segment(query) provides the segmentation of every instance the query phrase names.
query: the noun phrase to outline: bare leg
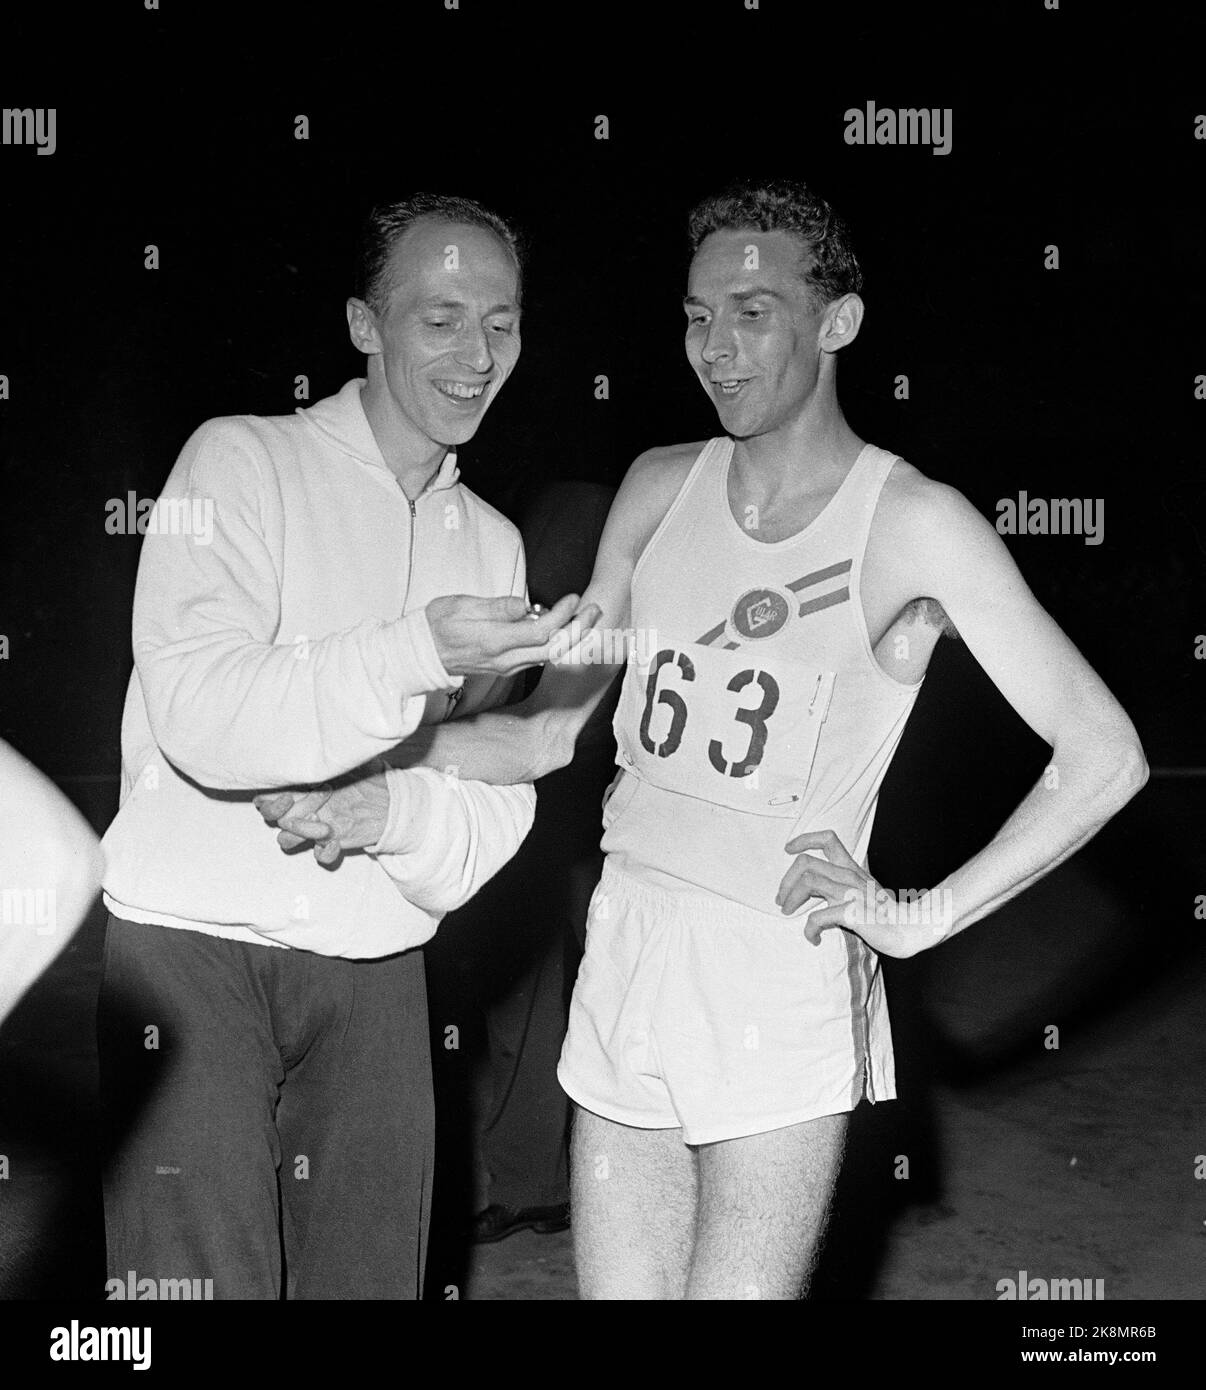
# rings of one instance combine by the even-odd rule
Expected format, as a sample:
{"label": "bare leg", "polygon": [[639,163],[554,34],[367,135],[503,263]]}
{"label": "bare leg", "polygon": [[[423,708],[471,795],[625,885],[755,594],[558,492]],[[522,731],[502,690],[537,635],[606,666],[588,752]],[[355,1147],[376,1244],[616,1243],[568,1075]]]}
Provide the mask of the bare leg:
{"label": "bare leg", "polygon": [[698,1181],[696,1152],[683,1143],[681,1129],[643,1129],[617,1124],[575,1105],[571,1152],[571,1187],[575,1257],[582,1300],[683,1299],[694,1233]]}
{"label": "bare leg", "polygon": [[698,1220],[685,1297],[689,1299],[798,1299],[807,1292],[844,1148],[848,1115],[833,1115],[743,1138],[698,1146]]}

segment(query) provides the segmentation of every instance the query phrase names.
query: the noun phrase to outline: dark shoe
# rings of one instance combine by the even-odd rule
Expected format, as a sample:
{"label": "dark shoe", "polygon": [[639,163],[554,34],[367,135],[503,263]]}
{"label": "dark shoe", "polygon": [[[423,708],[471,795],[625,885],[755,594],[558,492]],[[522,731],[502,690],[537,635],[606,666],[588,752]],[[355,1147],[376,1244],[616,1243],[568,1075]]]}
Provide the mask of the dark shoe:
{"label": "dark shoe", "polygon": [[485,1244],[497,1242],[521,1230],[530,1229],[539,1234],[557,1233],[570,1227],[570,1211],[568,1202],[549,1206],[529,1207],[517,1210],[501,1204],[492,1204],[474,1217],[471,1228],[471,1240],[473,1244]]}

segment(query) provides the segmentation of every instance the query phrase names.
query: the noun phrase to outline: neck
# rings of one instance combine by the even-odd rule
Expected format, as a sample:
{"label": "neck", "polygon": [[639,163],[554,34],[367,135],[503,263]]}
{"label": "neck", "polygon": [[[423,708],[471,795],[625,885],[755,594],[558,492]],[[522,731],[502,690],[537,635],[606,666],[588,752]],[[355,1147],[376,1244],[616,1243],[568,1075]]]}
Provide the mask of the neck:
{"label": "neck", "polygon": [[366,384],[361,390],[361,402],[374,437],[386,464],[396,478],[402,491],[409,499],[417,498],[436,475],[448,451],[447,446],[436,443],[416,429],[396,408],[382,378],[370,370]]}
{"label": "neck", "polygon": [[802,411],[770,432],[735,441],[733,464],[740,486],[766,494],[785,492],[809,492],[826,485],[830,479],[844,477],[857,457],[863,443],[846,421],[830,383],[822,382]]}

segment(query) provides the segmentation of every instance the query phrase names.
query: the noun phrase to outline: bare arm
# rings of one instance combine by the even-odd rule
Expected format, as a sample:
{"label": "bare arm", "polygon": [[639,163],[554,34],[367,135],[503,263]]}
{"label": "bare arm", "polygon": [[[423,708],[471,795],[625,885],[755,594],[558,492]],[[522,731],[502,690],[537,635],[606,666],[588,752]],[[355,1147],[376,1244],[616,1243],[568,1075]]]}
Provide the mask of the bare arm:
{"label": "bare arm", "polygon": [[953,911],[953,934],[993,911],[1061,863],[1100,830],[1147,781],[1147,765],[1133,723],[1092,667],[1032,594],[994,528],[958,493],[943,487],[925,510],[924,536],[918,533],[916,560],[928,589],[943,605],[973,655],[1017,713],[1053,749],[1049,767],[987,846],[937,887],[949,892]]}
{"label": "bare arm", "polygon": [[419,729],[388,757],[393,766],[427,766],[475,780],[503,784],[533,781],[570,762],[577,737],[623,667],[623,634],[629,630],[631,582],[636,562],[678,490],[698,446],[652,450],[640,456],[629,470],[612,506],[599,546],[594,572],[578,613],[589,620],[598,609],[597,625],[588,639],[546,666],[536,689],[526,700],[498,711]]}
{"label": "bare arm", "polygon": [[[851,925],[877,950],[905,957],[958,933],[1022,892],[1084,845],[1145,784],[1148,769],[1136,731],[1123,709],[1072,642],[1037,601],[993,528],[956,490],[919,478],[904,500],[895,541],[917,592],[938,599],[977,661],[1020,717],[1052,747],[1052,762],[986,847],[931,890],[911,915],[902,907],[873,923],[843,910],[843,892],[851,889],[862,902],[868,877],[828,831],[801,836],[789,843],[788,852],[802,854],[785,876],[779,899],[785,912],[796,911],[810,896],[827,898],[831,906],[811,912],[805,932],[811,937],[830,926]],[[828,864],[802,852],[824,851]]]}
{"label": "bare arm", "polygon": [[[535,692],[517,704],[459,720],[423,727],[385,758],[391,766],[401,768],[426,767],[442,771],[451,776],[500,785],[531,782],[569,763],[577,736],[622,667],[593,659],[587,664],[581,644],[563,661],[547,664]],[[603,607],[592,585],[584,596],[582,612],[586,616],[589,604]],[[604,611],[597,630],[610,632],[624,623],[613,625]],[[588,641],[585,651],[593,657],[599,646]]]}

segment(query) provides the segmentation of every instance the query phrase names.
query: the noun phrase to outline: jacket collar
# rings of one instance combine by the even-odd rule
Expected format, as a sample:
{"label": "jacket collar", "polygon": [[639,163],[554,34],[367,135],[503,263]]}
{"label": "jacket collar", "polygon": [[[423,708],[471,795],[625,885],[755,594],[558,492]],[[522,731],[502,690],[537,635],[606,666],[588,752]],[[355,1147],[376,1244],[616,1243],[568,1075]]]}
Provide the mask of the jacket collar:
{"label": "jacket collar", "polygon": [[[367,380],[362,378],[349,380],[338,393],[316,402],[313,406],[298,409],[297,414],[348,456],[358,461],[389,472],[364,410],[360,393]],[[456,450],[449,448],[436,475],[424,490],[424,494],[450,487],[459,480]]]}

